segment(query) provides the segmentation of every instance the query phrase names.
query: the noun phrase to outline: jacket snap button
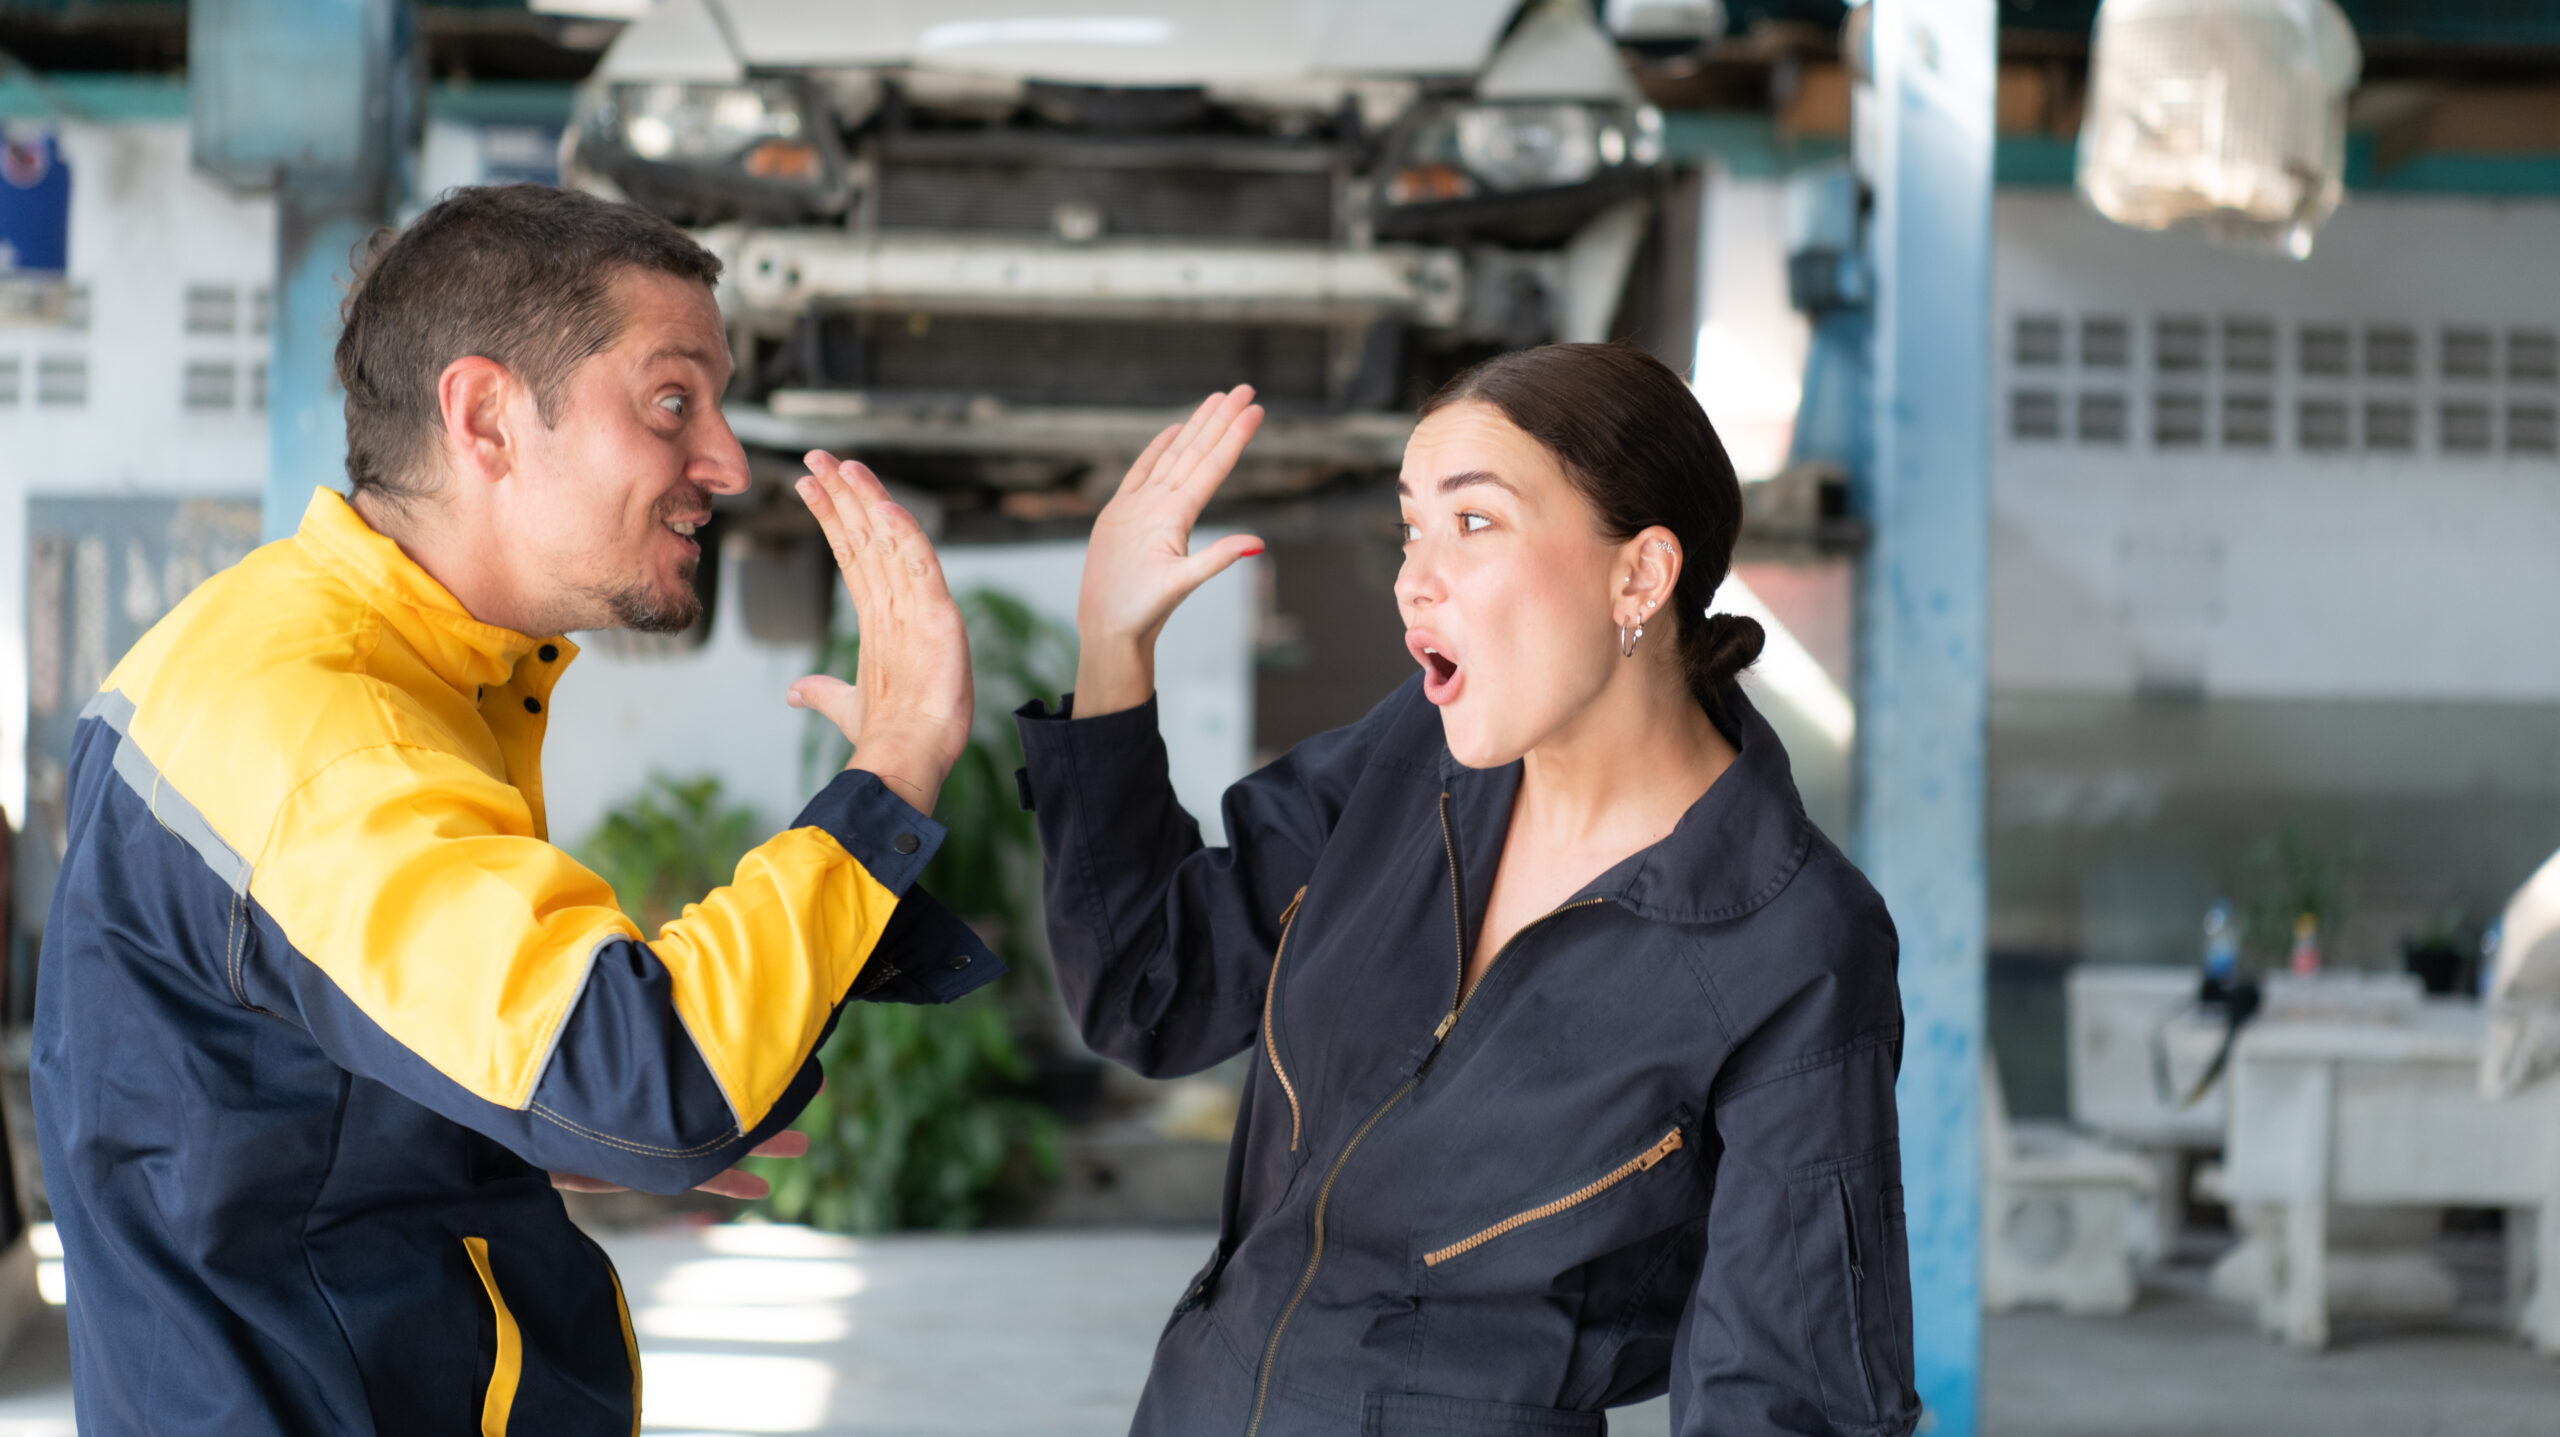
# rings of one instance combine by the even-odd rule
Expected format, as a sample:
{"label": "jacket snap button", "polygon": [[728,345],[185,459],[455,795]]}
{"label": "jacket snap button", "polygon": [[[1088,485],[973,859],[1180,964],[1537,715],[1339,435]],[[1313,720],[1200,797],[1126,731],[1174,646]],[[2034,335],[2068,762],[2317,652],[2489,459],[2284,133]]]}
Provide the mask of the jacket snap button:
{"label": "jacket snap button", "polygon": [[523,700],[525,710],[530,714],[539,714],[542,708],[541,703],[537,698],[528,697]]}
{"label": "jacket snap button", "polygon": [[893,848],[901,855],[912,855],[920,848],[920,841],[917,836],[911,833],[900,833],[893,841]]}
{"label": "jacket snap button", "polygon": [[543,644],[538,651],[539,658],[546,663],[555,662],[559,657],[559,651],[556,645],[550,644]]}
{"label": "jacket snap button", "polygon": [[970,964],[970,958],[965,955],[956,955],[950,959],[947,965],[950,971],[957,972],[966,969]]}

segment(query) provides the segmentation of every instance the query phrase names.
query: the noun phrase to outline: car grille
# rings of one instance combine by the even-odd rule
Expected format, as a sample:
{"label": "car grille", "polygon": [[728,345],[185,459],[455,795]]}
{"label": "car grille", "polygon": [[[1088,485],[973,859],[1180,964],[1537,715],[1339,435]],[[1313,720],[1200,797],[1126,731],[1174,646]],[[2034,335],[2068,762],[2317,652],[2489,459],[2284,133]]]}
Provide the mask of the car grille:
{"label": "car grille", "polygon": [[1181,405],[1238,382],[1249,382],[1272,404],[1313,407],[1326,403],[1327,332],[1314,327],[1225,323],[1077,322],[968,317],[837,314],[821,319],[819,383],[887,391],[991,396],[1009,403],[1039,405],[1138,406]]}
{"label": "car grille", "polygon": [[1061,207],[1086,206],[1101,219],[1099,237],[1328,242],[1334,238],[1334,178],[1330,167],[1264,169],[1203,163],[1081,164],[1073,151],[1050,157],[1011,152],[972,155],[956,146],[938,145],[922,151],[889,148],[880,156],[875,217],[882,229],[1046,235],[1058,232]]}

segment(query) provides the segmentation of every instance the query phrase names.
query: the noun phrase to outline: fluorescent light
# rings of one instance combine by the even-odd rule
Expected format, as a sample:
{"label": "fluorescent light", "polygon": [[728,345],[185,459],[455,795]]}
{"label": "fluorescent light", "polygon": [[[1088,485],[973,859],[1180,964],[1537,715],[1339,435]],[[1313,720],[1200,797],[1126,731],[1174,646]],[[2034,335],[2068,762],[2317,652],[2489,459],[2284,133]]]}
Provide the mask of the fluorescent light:
{"label": "fluorescent light", "polygon": [[666,1340],[774,1344],[821,1344],[841,1341],[851,1334],[851,1319],[843,1309],[831,1306],[766,1305],[762,1306],[659,1305],[643,1309],[634,1318],[635,1329],[641,1336]]}
{"label": "fluorescent light", "polygon": [[1710,320],[1699,330],[1691,388],[1713,423],[1739,476],[1753,480],[1775,474],[1786,462],[1802,397],[1801,370],[1775,362],[1763,335],[1747,338],[1733,326]]}
{"label": "fluorescent light", "polygon": [[868,1284],[862,1269],[850,1263],[751,1258],[711,1258],[675,1264],[651,1289],[652,1306],[803,1306],[839,1301],[861,1293]]}
{"label": "fluorescent light", "polygon": [[855,1239],[794,1224],[761,1223],[736,1223],[711,1226],[701,1234],[701,1247],[717,1256],[846,1260],[860,1255],[863,1246]]}
{"label": "fluorescent light", "polygon": [[646,1429],[674,1427],[737,1433],[783,1433],[816,1431],[826,1422],[837,1374],[828,1363],[816,1358],[643,1351]]}
{"label": "fluorescent light", "polygon": [[582,18],[626,21],[639,19],[654,7],[655,0],[527,0],[530,12]]}
{"label": "fluorescent light", "polygon": [[1854,738],[1855,710],[1849,696],[1777,616],[1739,577],[1729,575],[1716,594],[1712,609],[1755,619],[1765,631],[1766,641],[1759,660],[1745,673],[1745,682],[1792,707],[1830,743],[1845,752]]}
{"label": "fluorescent light", "polygon": [[1091,18],[1036,18],[954,21],[932,25],[923,32],[915,47],[920,55],[956,50],[1008,45],[1094,45],[1130,47],[1162,45],[1171,39],[1174,27],[1166,19],[1142,17],[1095,17]]}

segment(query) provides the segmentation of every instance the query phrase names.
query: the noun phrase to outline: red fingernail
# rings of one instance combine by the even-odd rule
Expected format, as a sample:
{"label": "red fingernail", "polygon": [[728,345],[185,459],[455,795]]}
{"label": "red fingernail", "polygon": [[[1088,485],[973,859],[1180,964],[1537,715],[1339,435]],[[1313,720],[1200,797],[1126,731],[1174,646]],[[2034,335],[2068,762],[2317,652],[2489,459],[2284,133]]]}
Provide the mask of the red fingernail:
{"label": "red fingernail", "polygon": [[1266,551],[1262,545],[1255,545],[1243,551],[1242,557],[1254,557],[1262,554]]}

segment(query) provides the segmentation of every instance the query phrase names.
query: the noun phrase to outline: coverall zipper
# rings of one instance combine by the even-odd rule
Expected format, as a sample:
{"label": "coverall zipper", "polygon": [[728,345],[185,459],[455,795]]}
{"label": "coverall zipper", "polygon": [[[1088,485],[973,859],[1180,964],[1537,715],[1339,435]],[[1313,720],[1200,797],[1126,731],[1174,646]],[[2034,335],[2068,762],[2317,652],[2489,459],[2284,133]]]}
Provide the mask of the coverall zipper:
{"label": "coverall zipper", "polygon": [[1267,981],[1263,1026],[1266,1048],[1270,1063],[1288,1101],[1292,1114],[1292,1137],[1289,1151],[1293,1154],[1297,1151],[1301,1132],[1301,1112],[1294,1086],[1284,1068],[1277,1050],[1272,1023],[1273,1006],[1280,973],[1280,964],[1294,920],[1305,895],[1306,887],[1302,885],[1281,917],[1281,933],[1270,974]]}
{"label": "coverall zipper", "polygon": [[[1287,1327],[1314,1282],[1324,1253],[1326,1212],[1332,1190],[1350,1156],[1373,1127],[1419,1083],[1474,993],[1465,982],[1466,956],[1463,900],[1453,834],[1448,819],[1449,796],[1444,790],[1438,809],[1449,865],[1457,959],[1457,981],[1451,1007],[1433,1031],[1432,1042],[1411,1075],[1366,1117],[1330,1166],[1313,1208],[1311,1252],[1301,1279],[1267,1340],[1248,1437],[1259,1437],[1280,1344]],[[1487,973],[1524,935],[1562,913],[1604,901],[1596,897],[1556,908],[1513,933],[1486,968]],[[1266,990],[1266,1043],[1270,1037],[1271,991],[1276,988],[1278,962],[1276,953],[1272,986]],[[1297,1105],[1292,1091],[1293,1122]],[[1276,1046],[1271,1049],[1277,1070]]]}

